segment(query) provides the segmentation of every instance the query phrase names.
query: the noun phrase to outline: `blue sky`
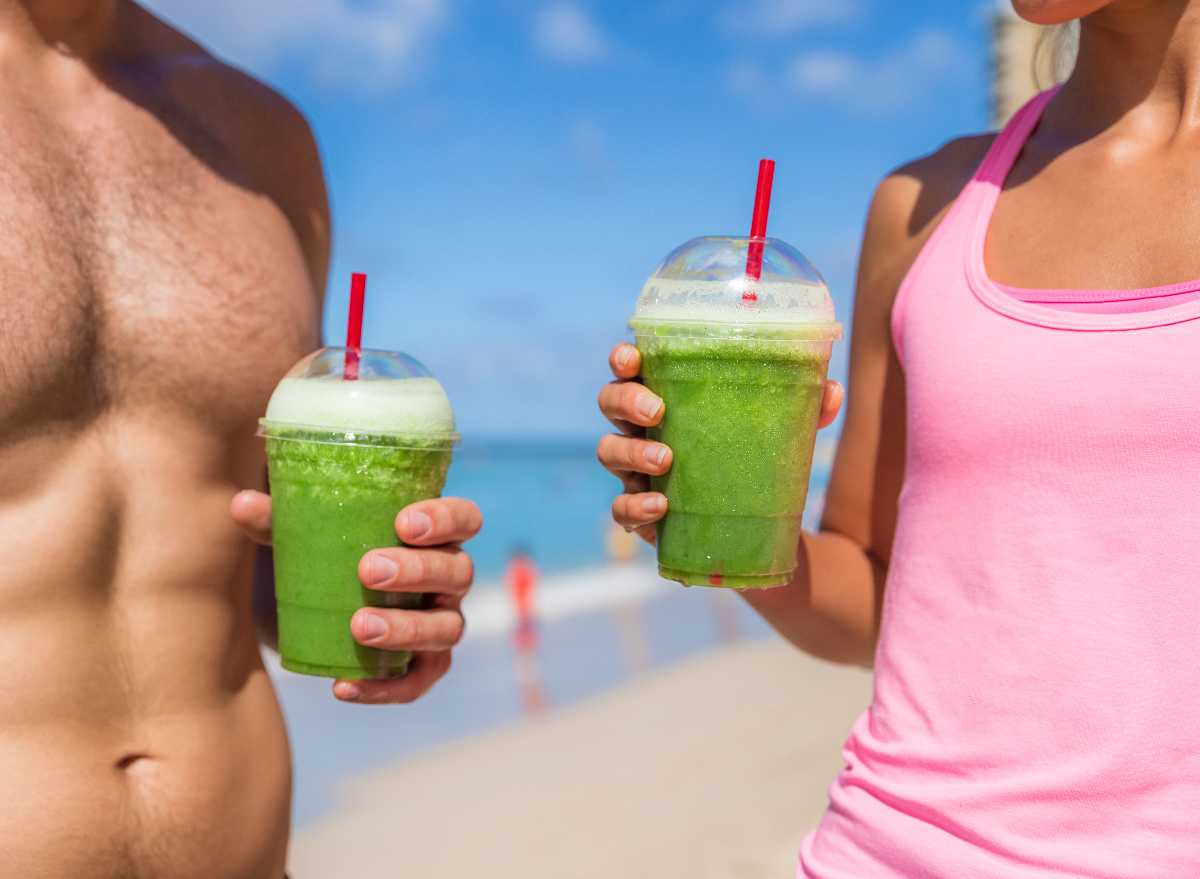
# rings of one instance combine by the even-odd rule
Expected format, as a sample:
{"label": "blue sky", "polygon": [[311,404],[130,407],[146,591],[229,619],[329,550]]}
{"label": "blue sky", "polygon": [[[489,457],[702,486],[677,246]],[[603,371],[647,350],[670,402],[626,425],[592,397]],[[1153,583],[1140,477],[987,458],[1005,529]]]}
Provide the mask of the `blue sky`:
{"label": "blue sky", "polygon": [[[445,384],[465,435],[588,436],[606,429],[593,403],[640,286],[661,256],[692,236],[748,232],[758,159],[777,160],[770,233],[801,249],[826,276],[843,319],[848,319],[860,231],[872,189],[888,170],[954,136],[987,127],[987,3],[878,0],[608,0],[153,0],[145,4],[223,57],[279,89],[307,114],[323,151],[334,216],[335,245],[325,320],[326,343],[341,343],[351,270],[369,273],[364,345],[406,351],[426,363]],[[844,372],[844,351],[835,358],[834,374]]]}

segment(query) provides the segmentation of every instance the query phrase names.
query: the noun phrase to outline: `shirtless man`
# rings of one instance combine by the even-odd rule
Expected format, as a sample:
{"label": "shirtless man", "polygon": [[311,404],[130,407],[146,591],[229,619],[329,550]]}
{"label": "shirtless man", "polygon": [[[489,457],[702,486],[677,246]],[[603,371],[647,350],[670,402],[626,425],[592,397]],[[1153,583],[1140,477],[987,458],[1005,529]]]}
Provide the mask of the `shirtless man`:
{"label": "shirtless man", "polygon": [[[255,539],[269,541],[270,506],[264,487],[264,449],[253,433],[275,383],[296,360],[319,345],[320,294],[325,285],[330,229],[322,173],[313,138],[300,114],[262,85],[225,66],[129,0],[0,0],[0,561],[0,874],[7,879],[279,879],[283,876],[289,821],[290,767],[284,721],[259,655],[252,605]],[[373,646],[422,650],[411,675],[394,681],[334,684],[337,697],[360,702],[410,701],[444,673],[463,624],[457,607],[471,580],[471,561],[457,546],[479,530],[479,510],[462,499],[413,504],[396,521],[403,540],[429,548],[376,551],[364,557],[359,576],[378,588],[442,593],[429,611],[371,610],[354,618],[354,637]]]}

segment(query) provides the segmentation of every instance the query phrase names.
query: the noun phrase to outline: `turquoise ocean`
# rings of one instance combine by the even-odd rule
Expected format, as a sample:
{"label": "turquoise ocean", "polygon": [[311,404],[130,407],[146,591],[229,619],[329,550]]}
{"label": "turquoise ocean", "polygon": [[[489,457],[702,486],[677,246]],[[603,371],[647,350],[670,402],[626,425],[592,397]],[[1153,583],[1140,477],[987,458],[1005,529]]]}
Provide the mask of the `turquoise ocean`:
{"label": "turquoise ocean", "polygon": [[611,501],[620,492],[620,482],[600,466],[595,453],[597,440],[573,439],[540,442],[505,439],[466,438],[455,454],[443,495],[471,498],[481,509],[485,525],[479,536],[467,545],[476,566],[477,580],[488,581],[500,577],[514,547],[522,547],[545,574],[604,563],[606,559],[605,537],[610,517]]}
{"label": "turquoise ocean", "polygon": [[[521,547],[535,560],[542,572],[548,574],[601,564],[607,560],[606,536],[611,524],[611,503],[621,489],[621,482],[602,468],[595,455],[598,438],[543,441],[467,438],[456,452],[443,495],[468,497],[480,507],[485,523],[480,535],[466,545],[476,565],[477,580],[485,583],[500,577],[514,547]],[[829,475],[831,446],[819,445],[815,456],[805,520],[809,528],[818,512]]]}

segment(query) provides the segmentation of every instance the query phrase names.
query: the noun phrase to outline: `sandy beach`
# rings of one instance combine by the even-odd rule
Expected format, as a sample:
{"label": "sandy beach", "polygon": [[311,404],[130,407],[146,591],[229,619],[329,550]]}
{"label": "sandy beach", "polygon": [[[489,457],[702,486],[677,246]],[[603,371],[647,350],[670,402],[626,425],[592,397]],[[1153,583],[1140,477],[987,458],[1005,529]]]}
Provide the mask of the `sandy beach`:
{"label": "sandy beach", "polygon": [[675,879],[791,877],[800,839],[821,817],[829,782],[841,767],[840,749],[848,729],[871,696],[870,674],[812,660],[773,638],[728,646],[639,676],[621,688],[543,716],[469,738],[355,776],[340,788],[335,809],[296,832],[289,861],[292,879],[412,879],[517,879]]}

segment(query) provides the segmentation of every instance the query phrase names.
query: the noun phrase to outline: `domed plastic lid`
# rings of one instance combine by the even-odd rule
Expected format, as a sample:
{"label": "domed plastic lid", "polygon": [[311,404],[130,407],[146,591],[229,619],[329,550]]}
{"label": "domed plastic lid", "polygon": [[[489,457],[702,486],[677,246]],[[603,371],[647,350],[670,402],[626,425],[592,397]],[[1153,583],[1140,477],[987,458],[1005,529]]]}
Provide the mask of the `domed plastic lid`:
{"label": "domed plastic lid", "polygon": [[[809,260],[785,242],[772,238],[704,237],[691,240],[668,255],[647,279],[628,327],[637,334],[759,338],[789,340],[830,340],[842,338],[842,327],[835,319],[834,305],[822,276]],[[755,279],[748,271],[748,264],[755,261],[761,249],[761,275]]]}
{"label": "domed plastic lid", "polygon": [[300,360],[282,379],[272,395],[265,416],[259,423],[258,435],[272,438],[354,445],[386,445],[399,448],[452,449],[458,441],[451,404],[440,384],[420,362],[403,353],[330,347],[321,349]]}

